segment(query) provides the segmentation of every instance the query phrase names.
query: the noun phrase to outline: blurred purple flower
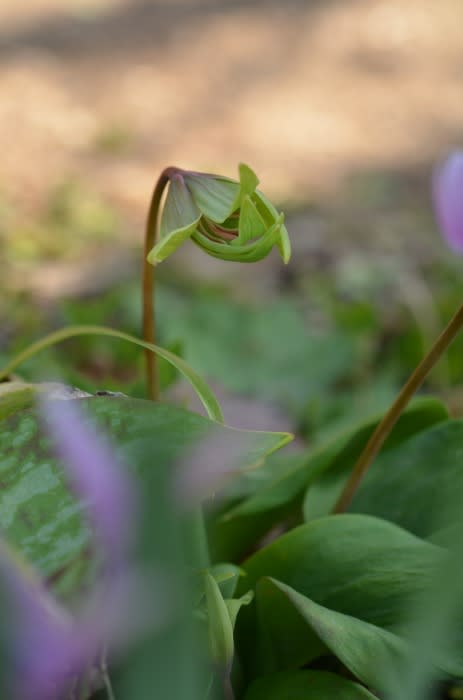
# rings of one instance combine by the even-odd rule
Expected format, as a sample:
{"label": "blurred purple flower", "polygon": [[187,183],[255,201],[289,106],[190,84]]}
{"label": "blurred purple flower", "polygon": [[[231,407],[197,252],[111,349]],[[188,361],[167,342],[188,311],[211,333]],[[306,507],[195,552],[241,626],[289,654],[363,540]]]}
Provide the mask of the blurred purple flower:
{"label": "blurred purple flower", "polygon": [[95,532],[104,548],[107,562],[111,563],[111,569],[125,558],[133,533],[136,512],[134,488],[127,466],[123,464],[108,441],[102,435],[98,434],[87,418],[78,410],[75,401],[48,401],[42,406],[48,431],[52,438],[55,451],[65,466],[68,478],[74,491],[85,504]]}
{"label": "blurred purple flower", "polygon": [[440,229],[450,248],[458,253],[463,254],[463,151],[456,151],[450,155],[442,165],[436,169],[433,178],[433,196],[436,215]]}
{"label": "blurred purple flower", "polygon": [[73,616],[59,604],[36,576],[34,571],[18,557],[0,539],[0,578],[13,609],[11,674],[14,698],[20,700],[56,700],[65,696],[84,678],[90,682],[98,676],[107,642],[111,644],[111,651],[127,645],[145,630],[162,624],[169,613],[167,587],[159,576],[140,576],[134,570],[130,555],[130,545],[133,538],[135,507],[134,485],[107,441],[93,429],[77,408],[74,401],[54,401],[44,403],[42,412],[57,452],[64,464],[72,487],[80,499],[86,503],[90,520],[106,556],[104,570],[79,610]]}

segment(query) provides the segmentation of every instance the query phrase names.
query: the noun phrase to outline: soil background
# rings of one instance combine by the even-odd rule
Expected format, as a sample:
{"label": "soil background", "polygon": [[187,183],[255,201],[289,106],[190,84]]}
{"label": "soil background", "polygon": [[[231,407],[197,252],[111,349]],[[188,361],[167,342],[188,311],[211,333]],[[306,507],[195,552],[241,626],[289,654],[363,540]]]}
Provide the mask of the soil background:
{"label": "soil background", "polygon": [[[234,176],[239,160],[249,163],[259,174],[264,191],[296,213],[292,221],[297,249],[338,255],[338,246],[397,250],[406,241],[413,251],[421,251],[427,228],[435,234],[429,207],[429,182],[432,165],[463,139],[463,2],[456,0],[289,0],[71,0],[32,0],[26,3],[2,0],[0,16],[0,202],[9,215],[0,216],[0,253],[9,263],[3,279],[47,296],[73,292],[83,284],[96,284],[93,272],[82,279],[81,271],[62,264],[68,250],[78,248],[91,263],[92,251],[103,251],[100,278],[116,279],[139,251],[144,218],[152,186],[161,168],[171,164]],[[28,248],[35,235],[34,223],[44,217],[58,189],[69,181],[98,198],[116,214],[112,237],[89,236],[76,243],[76,235],[63,226],[59,247],[38,243],[32,256]],[[181,265],[198,265],[220,276],[224,269],[190,251],[181,258]]]}

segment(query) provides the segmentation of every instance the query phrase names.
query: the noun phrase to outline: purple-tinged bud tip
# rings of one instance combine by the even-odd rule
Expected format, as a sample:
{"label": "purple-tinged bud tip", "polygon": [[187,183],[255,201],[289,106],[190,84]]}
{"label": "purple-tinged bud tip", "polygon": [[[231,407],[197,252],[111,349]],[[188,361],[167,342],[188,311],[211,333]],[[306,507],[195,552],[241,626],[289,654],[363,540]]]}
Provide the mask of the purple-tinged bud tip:
{"label": "purple-tinged bud tip", "polygon": [[440,229],[449,247],[458,254],[463,254],[463,151],[456,151],[450,155],[442,165],[435,170],[433,178],[433,197],[436,216]]}

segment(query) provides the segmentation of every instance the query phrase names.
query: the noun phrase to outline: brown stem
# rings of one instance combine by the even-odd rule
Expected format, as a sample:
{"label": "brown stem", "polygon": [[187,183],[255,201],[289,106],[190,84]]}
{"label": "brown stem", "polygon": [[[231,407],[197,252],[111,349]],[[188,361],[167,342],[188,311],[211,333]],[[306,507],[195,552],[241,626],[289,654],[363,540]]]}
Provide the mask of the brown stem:
{"label": "brown stem", "polygon": [[[145,232],[143,268],[142,279],[142,307],[143,311],[142,330],[144,342],[156,343],[156,329],[154,299],[155,280],[154,271],[154,266],[147,262],[147,256],[155,244],[159,211],[162,195],[174,168],[166,168],[160,175],[153,191],[147,218]],[[146,384],[148,397],[153,400],[157,400],[159,395],[159,386],[157,368],[157,357],[147,349],[145,352]]]}
{"label": "brown stem", "polygon": [[403,411],[424,380],[463,326],[463,304],[455,314],[427,354],[414,371],[383,418],[378,425],[368,441],[355,466],[334,508],[333,513],[340,513],[347,510],[360,483]]}

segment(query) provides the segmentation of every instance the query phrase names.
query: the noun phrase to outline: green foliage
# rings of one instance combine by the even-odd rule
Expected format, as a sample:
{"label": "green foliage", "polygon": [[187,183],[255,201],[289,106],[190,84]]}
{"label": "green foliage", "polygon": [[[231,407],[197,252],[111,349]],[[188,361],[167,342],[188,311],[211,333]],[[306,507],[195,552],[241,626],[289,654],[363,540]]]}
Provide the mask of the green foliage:
{"label": "green foliage", "polygon": [[316,671],[293,671],[267,675],[260,678],[251,684],[243,700],[306,700],[310,698],[318,699],[325,698],[336,698],[336,700],[374,700],[375,696],[361,686],[332,673]]}
{"label": "green foliage", "polygon": [[[92,563],[87,556],[89,532],[82,519],[82,508],[72,495],[64,478],[62,468],[52,453],[50,444],[34,409],[23,409],[3,420],[0,435],[0,449],[1,481],[5,487],[0,493],[0,517],[2,530],[12,544],[22,551],[44,576],[52,579],[63,595],[72,596],[92,572]],[[141,445],[150,452],[150,468],[161,474],[170,469],[175,460],[199,444],[214,440],[230,441],[230,436],[238,448],[236,462],[231,465],[236,472],[253,467],[269,452],[284,444],[289,437],[284,434],[232,430],[176,407],[133,399],[96,397],[80,400],[88,411],[110,434],[114,442],[123,451],[128,463],[137,469],[147,468],[139,462]]]}
{"label": "green foliage", "polygon": [[[301,502],[306,491],[303,510],[306,519],[328,514],[333,506],[346,477],[350,472],[363,446],[379,421],[377,417],[351,431],[346,432],[313,450],[308,449],[300,453],[288,454],[286,450],[274,455],[267,460],[264,469],[246,474],[236,480],[229,495],[230,499],[215,516],[214,526],[211,530],[211,544],[214,552],[221,558],[244,556],[260,538],[276,524],[291,518],[297,522],[302,516]],[[385,453],[412,435],[446,419],[449,415],[443,404],[435,399],[426,398],[417,400],[403,413],[383,449]]]}
{"label": "green foliage", "polygon": [[[141,492],[134,557],[150,586],[150,602],[158,603],[166,619],[110,658],[110,672],[117,699],[148,700],[155,696],[180,700],[284,700],[372,700],[430,700],[434,682],[463,678],[462,517],[463,422],[452,417],[442,400],[421,396],[403,412],[353,499],[347,514],[331,515],[333,507],[365,445],[396,392],[462,294],[461,269],[436,262],[424,272],[395,259],[393,264],[352,255],[337,263],[333,280],[323,269],[293,274],[290,295],[264,303],[246,300],[238,278],[232,291],[185,281],[158,289],[159,352],[169,364],[161,365],[161,386],[171,386],[183,372],[201,399],[211,420],[177,407],[118,395],[80,399],[80,404],[122,457]],[[34,566],[50,591],[76,613],[103,568],[105,553],[83,505],[70,487],[64,463],[57,459],[34,402],[51,388],[14,380],[0,383],[0,525],[4,538]],[[161,224],[161,238],[150,258],[159,262],[190,236],[213,256],[248,261],[263,257],[275,244],[286,262],[290,251],[282,217],[257,188],[257,177],[242,166],[239,183],[226,178],[188,173],[171,185]],[[33,232],[26,225],[14,244],[12,213],[0,212],[10,227],[0,242],[9,260],[21,255],[33,260],[44,247],[47,256],[74,255],[79,240],[102,241],[118,224],[107,206],[77,182],[62,182]],[[58,361],[64,380],[93,392],[96,385],[142,397],[141,355],[132,343],[108,344],[108,337],[87,337],[54,352],[49,366],[42,355],[24,365],[26,379],[50,374]],[[286,433],[244,431],[221,425],[221,409],[203,376],[232,393],[279,404],[305,442],[282,449],[291,437]],[[139,333],[139,288],[131,282],[98,299],[60,303],[58,312],[68,322],[92,328],[109,323]],[[443,368],[430,376],[428,385],[441,390],[463,377],[462,350],[455,343]],[[130,148],[129,135],[112,127],[98,137],[94,147],[111,155]],[[16,317],[11,351],[46,321],[44,314]],[[0,659],[10,665],[9,626],[0,624]],[[0,583],[0,612],[8,618],[9,600]],[[161,571],[167,592],[156,587],[147,574]],[[190,463],[198,470],[181,488],[181,476]],[[126,332],[104,330],[105,335],[136,342]],[[71,697],[86,700],[92,691],[82,685]],[[436,299],[430,298],[424,278],[435,281]],[[53,340],[69,338],[72,331],[54,333]],[[391,197],[382,187],[373,197]],[[459,412],[459,397],[450,397]],[[126,599],[128,610],[138,601]]]}

